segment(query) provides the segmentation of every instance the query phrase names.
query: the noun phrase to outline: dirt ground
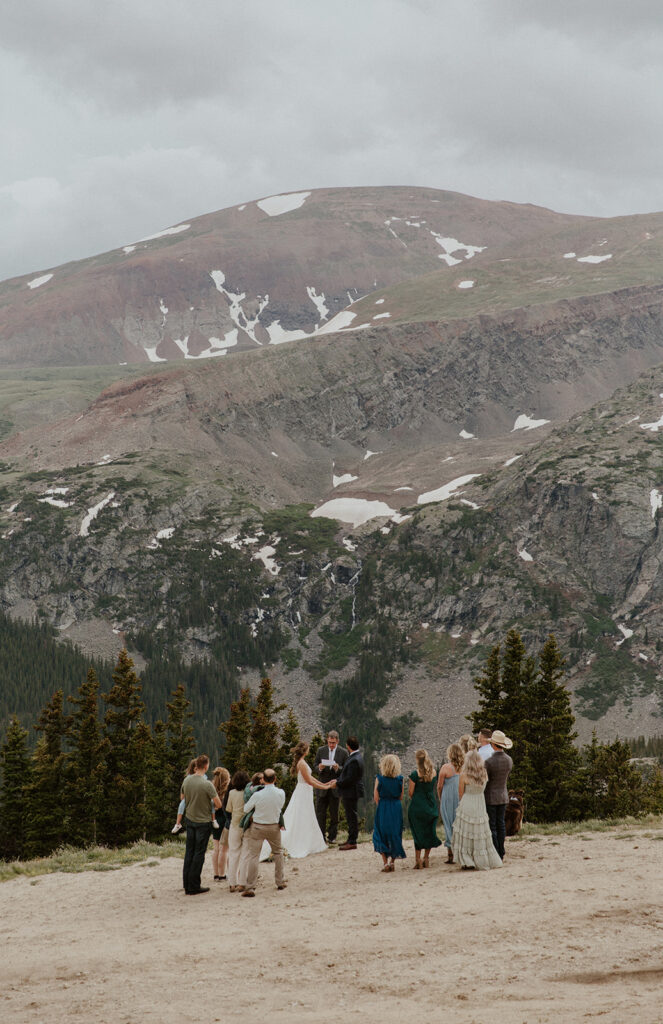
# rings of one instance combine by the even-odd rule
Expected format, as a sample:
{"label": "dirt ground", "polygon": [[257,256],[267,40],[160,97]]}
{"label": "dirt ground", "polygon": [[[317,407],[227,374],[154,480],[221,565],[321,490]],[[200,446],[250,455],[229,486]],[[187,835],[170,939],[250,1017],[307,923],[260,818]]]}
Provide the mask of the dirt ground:
{"label": "dirt ground", "polygon": [[255,900],[228,893],[225,883],[212,883],[209,855],[202,881],[214,886],[210,894],[186,898],[181,889],[181,861],[174,858],[108,871],[21,878],[0,885],[0,937],[2,944],[0,1019],[21,1024],[135,1024],[184,1021],[323,1022],[352,1017],[376,1024],[450,1020],[457,1024],[563,1024],[599,1020],[604,1024],[660,1024],[663,1017],[663,830],[645,829],[511,841],[502,870],[468,873],[444,864],[444,850],[434,851],[429,871],[413,872],[413,846],[392,875],[379,873],[380,860],[367,843],[354,852],[331,851],[287,864],[288,889],[276,892],[272,865],[263,865]]}

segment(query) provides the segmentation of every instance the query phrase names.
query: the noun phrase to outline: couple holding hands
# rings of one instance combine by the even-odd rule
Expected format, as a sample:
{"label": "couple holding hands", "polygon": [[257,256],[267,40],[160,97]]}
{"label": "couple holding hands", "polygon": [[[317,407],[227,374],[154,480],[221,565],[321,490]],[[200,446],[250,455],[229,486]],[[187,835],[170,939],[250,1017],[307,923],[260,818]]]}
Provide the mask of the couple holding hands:
{"label": "couple holding hands", "polygon": [[[291,857],[299,858],[325,850],[328,844],[335,844],[338,824],[339,799],[343,801],[348,827],[348,840],[338,848],[344,850],[356,849],[359,825],[358,801],[364,794],[363,776],[364,772],[363,760],[357,739],[353,735],[347,738],[346,749],[340,748],[338,732],[329,731],[326,744],[320,747],[316,753],[313,771],[319,775],[320,781],[315,778],[305,759],[309,749],[308,744],[300,743],[295,749],[291,773],[297,777],[297,784],[284,815],[285,832],[283,843]],[[317,790],[315,808],[313,798],[313,789]],[[327,817],[330,826],[327,832]]]}

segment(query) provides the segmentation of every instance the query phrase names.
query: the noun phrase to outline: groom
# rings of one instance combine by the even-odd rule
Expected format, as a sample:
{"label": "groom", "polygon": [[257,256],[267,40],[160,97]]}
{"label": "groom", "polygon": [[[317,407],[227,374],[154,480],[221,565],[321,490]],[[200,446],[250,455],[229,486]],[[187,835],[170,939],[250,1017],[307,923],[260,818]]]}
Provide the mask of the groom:
{"label": "groom", "polygon": [[342,800],[348,825],[348,837],[347,842],[339,847],[341,851],[357,849],[358,828],[359,824],[357,807],[359,799],[364,796],[364,785],[363,780],[364,768],[363,759],[357,738],[351,735],[346,742],[348,756],[337,780],[332,780],[331,787],[338,791]]}
{"label": "groom", "polygon": [[[315,759],[314,769],[318,774],[321,782],[326,783],[338,778],[340,772],[347,760],[348,752],[339,746],[339,733],[331,729],[327,735],[327,744],[318,748]],[[322,790],[315,789],[316,803],[316,816],[321,832],[330,845],[335,844],[338,826],[339,802],[339,792],[333,788]],[[327,816],[329,812],[329,829],[327,833]]]}

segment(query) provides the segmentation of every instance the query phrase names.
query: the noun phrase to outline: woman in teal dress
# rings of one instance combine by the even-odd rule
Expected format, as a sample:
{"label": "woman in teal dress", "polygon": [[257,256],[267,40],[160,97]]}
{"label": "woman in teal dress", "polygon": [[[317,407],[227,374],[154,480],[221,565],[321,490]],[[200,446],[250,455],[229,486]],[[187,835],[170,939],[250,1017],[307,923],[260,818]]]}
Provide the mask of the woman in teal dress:
{"label": "woman in teal dress", "polygon": [[464,760],[464,754],[462,746],[457,742],[450,745],[447,749],[446,754],[447,762],[440,770],[438,778],[438,798],[440,802],[440,814],[443,822],[445,833],[445,844],[448,854],[446,863],[454,863],[452,844],[453,826],[459,801],[459,776]]}
{"label": "woman in teal dress", "polygon": [[384,755],[379,764],[379,773],[376,778],[374,788],[374,800],[376,807],[373,835],[373,843],[375,851],[381,854],[384,872],[391,872],[395,870],[394,861],[406,856],[402,843],[403,822],[402,801],[404,785],[400,760],[396,755]]}
{"label": "woman in teal dress", "polygon": [[[415,752],[417,767],[409,776],[409,792],[410,802],[408,810],[408,818],[415,846],[415,860],[414,869],[428,868],[430,850],[441,845],[436,829],[438,814],[438,806],[436,798],[436,788],[437,776],[432,762],[426,750],[420,749]],[[422,860],[422,850],[424,855]]]}

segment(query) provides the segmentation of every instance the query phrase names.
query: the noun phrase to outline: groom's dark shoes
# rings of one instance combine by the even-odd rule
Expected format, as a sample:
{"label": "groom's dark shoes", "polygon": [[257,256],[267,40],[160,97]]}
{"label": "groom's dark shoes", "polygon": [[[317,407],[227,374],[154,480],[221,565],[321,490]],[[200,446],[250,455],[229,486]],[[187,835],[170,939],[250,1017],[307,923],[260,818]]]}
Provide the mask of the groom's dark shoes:
{"label": "groom's dark shoes", "polygon": [[346,842],[337,848],[342,851],[355,850],[357,849],[357,844],[353,843]]}

